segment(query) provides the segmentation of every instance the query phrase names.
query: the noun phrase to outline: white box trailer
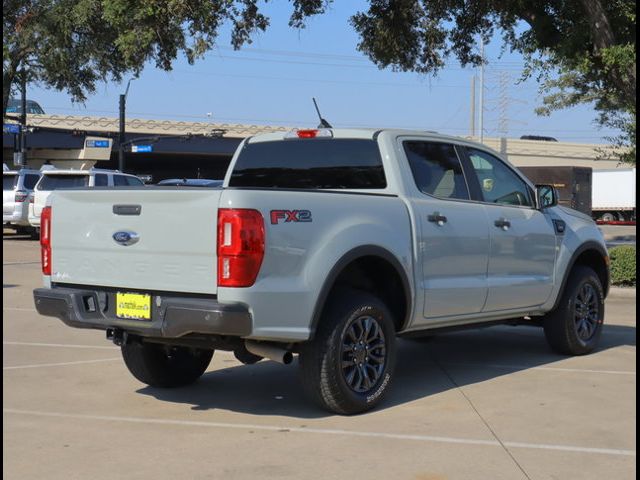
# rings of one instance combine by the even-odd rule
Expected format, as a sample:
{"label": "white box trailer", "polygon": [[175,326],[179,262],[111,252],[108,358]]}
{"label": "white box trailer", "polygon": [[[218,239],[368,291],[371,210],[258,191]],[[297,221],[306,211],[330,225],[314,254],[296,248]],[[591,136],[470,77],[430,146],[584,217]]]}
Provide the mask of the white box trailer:
{"label": "white box trailer", "polygon": [[598,220],[607,221],[635,221],[636,212],[636,169],[622,169],[602,170],[593,170],[592,183],[592,207],[593,217]]}

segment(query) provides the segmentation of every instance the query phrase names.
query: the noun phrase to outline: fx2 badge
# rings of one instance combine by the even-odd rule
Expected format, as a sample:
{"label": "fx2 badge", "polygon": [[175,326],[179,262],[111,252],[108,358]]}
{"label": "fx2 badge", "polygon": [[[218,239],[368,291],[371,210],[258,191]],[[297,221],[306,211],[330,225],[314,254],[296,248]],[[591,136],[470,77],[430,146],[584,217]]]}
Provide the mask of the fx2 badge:
{"label": "fx2 badge", "polygon": [[271,224],[287,223],[294,222],[312,222],[312,216],[311,211],[307,210],[270,210],[270,216]]}

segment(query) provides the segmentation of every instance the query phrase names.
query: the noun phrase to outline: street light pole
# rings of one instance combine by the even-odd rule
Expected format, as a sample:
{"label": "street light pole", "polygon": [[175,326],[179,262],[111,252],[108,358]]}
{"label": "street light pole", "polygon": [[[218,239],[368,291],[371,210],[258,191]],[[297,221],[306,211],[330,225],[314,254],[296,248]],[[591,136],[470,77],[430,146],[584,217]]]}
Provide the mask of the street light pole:
{"label": "street light pole", "polygon": [[132,78],[127,82],[127,86],[124,94],[119,94],[119,134],[118,165],[119,165],[118,169],[122,172],[124,172],[125,164],[125,153],[124,149],[125,145],[125,120],[126,98]]}
{"label": "street light pole", "polygon": [[20,123],[21,125],[19,139],[19,148],[21,159],[22,167],[26,167],[27,160],[26,155],[26,140],[27,118],[27,114],[26,81],[26,71],[23,67],[21,74],[20,84],[21,96],[21,108]]}

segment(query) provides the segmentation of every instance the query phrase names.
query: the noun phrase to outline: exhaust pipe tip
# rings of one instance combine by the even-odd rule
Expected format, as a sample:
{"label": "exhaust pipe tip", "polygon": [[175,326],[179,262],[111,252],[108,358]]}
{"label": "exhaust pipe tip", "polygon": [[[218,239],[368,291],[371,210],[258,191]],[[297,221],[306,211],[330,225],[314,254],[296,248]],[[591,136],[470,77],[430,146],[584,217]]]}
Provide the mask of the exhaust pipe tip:
{"label": "exhaust pipe tip", "polygon": [[283,356],[282,361],[283,364],[288,365],[292,363],[293,359],[293,355],[290,351],[286,351]]}
{"label": "exhaust pipe tip", "polygon": [[291,364],[293,360],[293,353],[275,344],[256,342],[247,340],[245,343],[245,347],[247,351],[257,356],[264,357],[282,364],[287,365]]}

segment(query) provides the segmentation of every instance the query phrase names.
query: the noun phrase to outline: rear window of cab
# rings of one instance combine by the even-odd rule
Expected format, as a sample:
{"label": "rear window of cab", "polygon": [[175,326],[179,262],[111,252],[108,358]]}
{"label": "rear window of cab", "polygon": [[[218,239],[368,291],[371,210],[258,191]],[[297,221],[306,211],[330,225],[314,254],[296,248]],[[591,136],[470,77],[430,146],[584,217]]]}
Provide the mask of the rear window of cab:
{"label": "rear window of cab", "polygon": [[387,184],[378,145],[374,140],[360,139],[287,139],[289,140],[251,143],[246,143],[240,153],[233,170],[229,185],[233,187],[285,188],[300,189],[385,189]]}

